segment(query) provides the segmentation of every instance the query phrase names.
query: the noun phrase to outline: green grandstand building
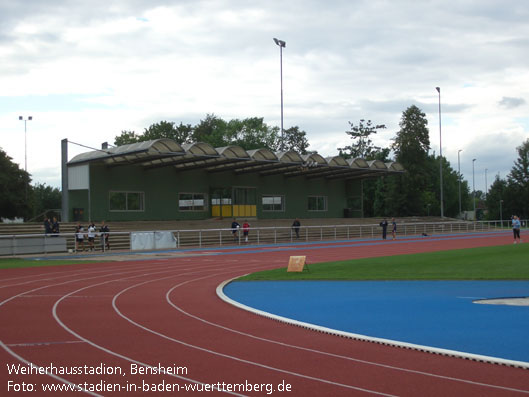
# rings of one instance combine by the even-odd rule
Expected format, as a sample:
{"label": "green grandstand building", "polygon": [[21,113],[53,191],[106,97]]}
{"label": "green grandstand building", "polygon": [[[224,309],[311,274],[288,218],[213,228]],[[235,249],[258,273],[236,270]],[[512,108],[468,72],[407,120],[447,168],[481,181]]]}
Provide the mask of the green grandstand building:
{"label": "green grandstand building", "polygon": [[166,220],[183,220],[217,218],[323,218],[362,217],[362,183],[363,179],[404,172],[403,167],[396,162],[367,161],[360,158],[346,160],[339,156],[324,158],[317,153],[301,155],[294,151],[276,153],[267,149],[245,150],[237,146],[215,148],[205,143],[179,144],[169,138],[149,141],[91,151],[77,155],[67,162],[67,139],[62,142],[63,156],[63,221],[107,220],[111,221]]}

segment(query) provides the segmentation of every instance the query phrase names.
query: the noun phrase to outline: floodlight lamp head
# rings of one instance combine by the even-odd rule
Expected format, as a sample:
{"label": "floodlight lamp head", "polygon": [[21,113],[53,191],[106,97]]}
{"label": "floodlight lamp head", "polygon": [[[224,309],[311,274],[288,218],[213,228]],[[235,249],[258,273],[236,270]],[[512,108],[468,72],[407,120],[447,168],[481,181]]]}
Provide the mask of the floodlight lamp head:
{"label": "floodlight lamp head", "polygon": [[19,116],[19,120],[23,120],[23,116]]}
{"label": "floodlight lamp head", "polygon": [[28,116],[28,120],[32,120],[32,116]]}
{"label": "floodlight lamp head", "polygon": [[435,87],[439,94],[440,94],[440,87]]}
{"label": "floodlight lamp head", "polygon": [[286,42],[282,40],[276,39],[278,38],[273,38],[274,42],[279,46],[285,48],[286,46]]}

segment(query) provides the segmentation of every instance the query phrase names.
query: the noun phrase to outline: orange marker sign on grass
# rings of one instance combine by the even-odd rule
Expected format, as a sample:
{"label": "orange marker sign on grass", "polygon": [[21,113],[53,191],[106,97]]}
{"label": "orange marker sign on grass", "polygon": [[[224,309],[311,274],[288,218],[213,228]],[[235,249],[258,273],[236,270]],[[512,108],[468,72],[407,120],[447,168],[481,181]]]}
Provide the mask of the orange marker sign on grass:
{"label": "orange marker sign on grass", "polygon": [[301,272],[303,271],[306,264],[306,256],[290,256],[289,262],[288,265],[287,272]]}

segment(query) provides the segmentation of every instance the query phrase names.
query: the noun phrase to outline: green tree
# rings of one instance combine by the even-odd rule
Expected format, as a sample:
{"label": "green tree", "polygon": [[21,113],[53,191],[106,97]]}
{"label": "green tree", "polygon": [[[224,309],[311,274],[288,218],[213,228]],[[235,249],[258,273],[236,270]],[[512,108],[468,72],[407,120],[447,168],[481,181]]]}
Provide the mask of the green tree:
{"label": "green tree", "polygon": [[[263,118],[255,117],[243,119],[233,119],[228,122],[212,114],[209,114],[195,126],[181,123],[177,125],[173,122],[163,121],[153,124],[141,134],[131,131],[122,131],[120,136],[116,136],[114,143],[117,146],[163,138],[172,139],[178,143],[204,142],[216,147],[221,147],[231,145],[237,145],[247,150],[262,148],[278,151],[281,147],[281,140],[278,127],[268,127]],[[302,154],[307,154],[309,145],[305,131],[300,130],[297,125],[284,131],[285,145],[285,150],[294,150]]]}
{"label": "green tree", "polygon": [[[364,180],[363,185],[363,190],[364,194],[363,205],[365,216],[369,216],[388,217],[392,215],[389,212],[391,206],[390,204],[392,199],[390,193],[395,180],[393,175],[387,175],[380,178]],[[387,163],[391,161],[389,148],[384,148],[372,154],[373,159]]]}
{"label": "green tree", "polygon": [[[33,206],[34,210],[33,214],[33,218],[37,217],[50,210],[57,210],[61,208],[62,198],[61,192],[58,188],[54,188],[45,184],[38,183],[32,187],[33,195]],[[46,216],[52,216],[51,214],[47,213]]]}
{"label": "green tree", "polygon": [[213,114],[207,114],[205,119],[201,120],[193,129],[191,140],[193,142],[202,142],[207,143],[215,147],[223,147],[230,144],[230,140],[227,136],[227,122]]}
{"label": "green tree", "polygon": [[[453,169],[445,157],[443,157],[442,165],[443,169],[443,187],[444,209],[444,215],[450,217],[456,217],[459,213],[459,175],[457,171]],[[440,179],[439,168],[440,156],[430,155],[427,163],[429,179],[428,187],[423,196],[423,213],[427,215],[428,209],[428,204],[430,204],[430,215],[440,215]],[[468,184],[466,181],[461,181],[461,194],[462,210],[467,208],[466,203],[470,200]]]}
{"label": "green tree", "polygon": [[517,147],[518,157],[513,166],[510,173],[507,177],[509,189],[510,189],[514,200],[513,204],[514,206],[513,213],[525,218],[529,216],[529,138],[521,146]]}
{"label": "green tree", "polygon": [[12,162],[12,158],[7,155],[1,148],[0,150],[0,217],[7,218],[23,217],[25,219],[29,219],[32,213],[31,198],[30,175],[25,171],[19,168],[18,164]]}
{"label": "green tree", "polygon": [[307,149],[310,145],[306,137],[306,132],[302,130],[297,126],[293,126],[283,131],[284,135],[284,143],[283,141],[284,150],[287,151],[292,150],[304,155],[309,153]]}
{"label": "green tree", "polygon": [[254,117],[242,120],[236,119],[230,120],[227,125],[226,141],[230,144],[240,146],[246,150],[265,148],[272,150],[275,150],[278,141],[277,128],[270,128],[263,120],[263,118]]}
{"label": "green tree", "polygon": [[395,177],[396,180],[391,190],[390,195],[392,199],[391,204],[391,213],[403,216],[416,215],[420,215],[424,213],[423,193],[429,190],[430,174],[428,171],[428,152],[430,147],[428,123],[425,115],[417,106],[413,105],[406,109],[403,113],[399,124],[400,128],[394,140],[392,147],[395,153],[397,161],[402,164],[406,171],[405,173]]}
{"label": "green tree", "polygon": [[163,138],[168,138],[173,140],[180,144],[186,143],[190,142],[192,128],[190,124],[185,125],[181,122],[177,127],[174,122],[161,121],[161,122],[153,124],[148,128],[144,130],[142,141],[153,140]]}
{"label": "green tree", "polygon": [[161,122],[153,124],[144,130],[143,134],[139,135],[132,131],[122,131],[120,136],[115,137],[114,145],[119,146],[139,142],[141,142],[163,138],[168,138],[173,140],[180,144],[190,142],[192,130],[191,124],[184,125],[182,122],[177,127],[174,122],[161,121]]}
{"label": "green tree", "polygon": [[488,211],[487,219],[492,220],[506,219],[505,214],[509,214],[509,217],[512,213],[512,203],[506,202],[507,181],[500,179],[498,175],[497,175],[494,181],[491,185],[488,192],[486,199],[486,204]]}
{"label": "green tree", "polygon": [[115,137],[114,140],[114,145],[116,146],[120,146],[128,144],[136,143],[141,141],[141,136],[136,134],[134,131],[122,130],[121,135]]}
{"label": "green tree", "polygon": [[370,120],[367,120],[361,119],[358,125],[355,125],[349,121],[350,126],[350,130],[345,133],[350,136],[353,141],[351,144],[341,148],[338,147],[339,155],[345,158],[354,158],[359,157],[367,159],[373,159],[374,154],[380,150],[381,148],[374,145],[370,136],[377,133],[381,129],[387,128],[384,124],[376,125]]}

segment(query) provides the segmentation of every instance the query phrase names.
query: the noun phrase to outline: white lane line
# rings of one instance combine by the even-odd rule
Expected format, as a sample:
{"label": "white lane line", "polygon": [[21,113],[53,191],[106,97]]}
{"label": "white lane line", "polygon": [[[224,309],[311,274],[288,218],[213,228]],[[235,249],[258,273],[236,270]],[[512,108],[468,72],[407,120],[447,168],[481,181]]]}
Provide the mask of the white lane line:
{"label": "white lane line", "polygon": [[69,385],[75,387],[78,391],[83,392],[92,396],[103,397],[103,395],[91,392],[83,388],[78,384],[73,383],[69,381],[54,374],[47,372],[44,367],[41,367],[23,358],[13,351],[6,345],[0,340],[0,346],[9,353],[9,354],[27,365],[33,366],[39,371],[45,372],[46,375],[51,377],[61,382]]}
{"label": "white lane line", "polygon": [[[75,291],[73,291],[56,301],[53,307],[52,312],[54,318],[61,327],[68,332],[79,339],[100,350],[104,351],[106,353],[130,362],[149,368],[156,368],[149,364],[139,361],[106,348],[93,342],[77,333],[64,324],[57,314],[57,308],[62,301],[72,294],[91,288],[114,282],[117,280],[111,280],[83,287]],[[207,383],[172,373],[166,373],[163,371],[165,375],[170,376],[193,383],[201,385],[206,385]],[[119,279],[118,282],[132,278],[150,276],[159,273],[169,272],[169,270],[163,272],[147,273],[142,275]],[[245,395],[228,391],[214,387],[217,391],[237,396],[248,397]],[[205,269],[201,269],[200,271],[188,273],[170,275],[163,278],[170,278],[202,272]]]}
{"label": "white lane line", "polygon": [[[116,294],[112,302],[112,305],[117,314],[129,322],[139,328],[172,342],[180,344],[184,346],[232,360],[273,371],[282,373],[331,385],[383,396],[396,396],[394,395],[380,392],[363,388],[331,381],[326,379],[314,377],[307,375],[274,367],[222,353],[185,342],[171,337],[151,329],[140,324],[131,319],[120,312],[115,303],[118,297],[122,294],[131,289],[141,285],[156,281],[160,281],[168,277],[160,278],[160,279],[145,281],[129,287]],[[234,269],[220,273],[210,275],[183,282],[177,285],[178,286],[184,285],[190,282],[201,280],[227,273],[233,273]]]}
{"label": "white lane line", "polygon": [[[136,269],[118,273],[104,274],[102,275],[79,279],[64,281],[64,282],[43,286],[22,292],[16,295],[14,295],[0,302],[0,307],[5,304],[15,299],[23,296],[24,294],[33,292],[47,288],[65,285],[81,281],[84,281],[103,277],[108,276],[139,272],[140,271],[144,271],[144,267],[140,269]],[[41,368],[34,363],[27,360],[13,351],[5,344],[0,340],[0,346],[9,354],[13,357],[22,362],[26,364]],[[46,374],[49,376],[68,384],[72,384],[70,382],[62,378],[55,376],[52,374]],[[175,265],[168,266],[166,264],[165,268],[169,268],[173,271],[180,268],[175,269]],[[94,395],[99,396],[90,392],[86,390],[80,390],[83,392]],[[79,342],[85,342],[80,340]],[[143,274],[139,276],[143,276]]]}
{"label": "white lane line", "polygon": [[43,273],[36,275],[30,275],[21,277],[17,277],[9,279],[4,279],[1,281],[15,280],[15,279],[35,277],[48,276],[43,278],[38,278],[13,284],[9,284],[0,286],[0,289],[40,282],[46,281],[50,281],[68,277],[74,277],[83,276],[91,274],[116,272],[114,271],[118,270],[122,270],[145,269],[145,265],[134,262],[135,263],[115,265],[110,268],[106,265],[104,268],[100,268],[96,270],[70,271],[54,272],[50,274]]}
{"label": "white lane line", "polygon": [[50,341],[36,342],[14,343],[10,343],[6,344],[6,346],[13,347],[28,347],[43,346],[47,346],[61,344],[68,344],[85,343],[82,341],[76,340],[78,341]]}

